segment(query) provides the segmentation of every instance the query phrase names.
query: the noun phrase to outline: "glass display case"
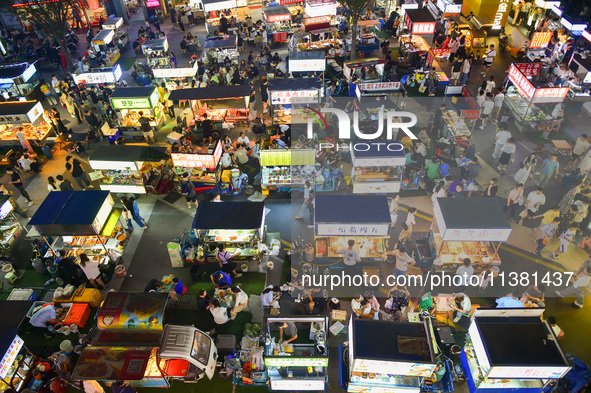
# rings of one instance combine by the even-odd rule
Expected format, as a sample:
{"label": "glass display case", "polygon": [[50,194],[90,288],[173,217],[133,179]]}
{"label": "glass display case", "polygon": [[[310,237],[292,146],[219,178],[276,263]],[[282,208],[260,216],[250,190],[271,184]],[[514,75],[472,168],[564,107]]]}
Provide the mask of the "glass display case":
{"label": "glass display case", "polygon": [[258,230],[254,229],[250,230],[212,230],[200,231],[203,242],[208,252],[214,252],[217,248],[218,244],[222,243],[226,245],[225,250],[232,254],[236,252],[241,252],[235,259],[248,258],[259,255],[258,247],[259,239]]}
{"label": "glass display case", "polygon": [[387,238],[383,237],[342,236],[344,237],[316,237],[316,253],[317,257],[342,258],[342,255],[337,253],[339,250],[348,248],[348,241],[352,239],[355,243],[354,248],[358,253],[361,258],[368,258],[382,260],[385,254],[386,248],[386,242]]}
{"label": "glass display case", "polygon": [[21,391],[29,379],[30,375],[35,363],[36,359],[24,346],[24,340],[17,335],[14,338],[0,362],[0,391],[4,391],[10,388],[14,389],[16,391]]}

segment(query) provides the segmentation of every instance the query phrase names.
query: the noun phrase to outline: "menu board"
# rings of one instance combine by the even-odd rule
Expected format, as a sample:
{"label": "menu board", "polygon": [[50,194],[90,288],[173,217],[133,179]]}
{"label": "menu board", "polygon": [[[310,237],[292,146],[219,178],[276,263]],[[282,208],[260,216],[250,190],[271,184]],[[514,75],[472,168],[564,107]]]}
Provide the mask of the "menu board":
{"label": "menu board", "polygon": [[279,166],[302,165],[315,165],[315,150],[298,149],[290,150],[280,149],[282,150],[262,150],[260,156],[261,166]]}
{"label": "menu board", "polygon": [[217,166],[222,155],[222,147],[221,143],[218,143],[213,153],[214,154],[198,154],[172,153],[171,156],[174,166],[186,168],[205,168],[208,170],[214,170]]}
{"label": "menu board", "polygon": [[355,359],[352,369],[353,372],[362,372],[397,375],[404,376],[409,376],[430,377],[435,367],[435,364],[423,363],[401,362],[387,361],[363,359]]}
{"label": "menu board", "polygon": [[[270,91],[272,105],[276,105],[283,104],[288,105],[292,104],[292,99],[318,99],[319,90],[301,90],[297,91]],[[308,103],[309,101],[304,100]],[[315,100],[311,102],[316,102]]]}
{"label": "menu board", "polygon": [[535,32],[532,37],[529,47],[530,48],[535,49],[539,49],[546,48],[548,45],[553,35],[553,31],[545,31],[543,32]]}
{"label": "menu board", "polygon": [[24,343],[24,341],[17,335],[13,340],[5,354],[0,362],[0,379],[4,379],[6,376],[10,368],[17,356]]}
{"label": "menu board", "polygon": [[266,366],[271,367],[285,367],[300,366],[323,367],[328,367],[328,358],[294,358],[290,357],[272,358],[265,357],[264,362]]}

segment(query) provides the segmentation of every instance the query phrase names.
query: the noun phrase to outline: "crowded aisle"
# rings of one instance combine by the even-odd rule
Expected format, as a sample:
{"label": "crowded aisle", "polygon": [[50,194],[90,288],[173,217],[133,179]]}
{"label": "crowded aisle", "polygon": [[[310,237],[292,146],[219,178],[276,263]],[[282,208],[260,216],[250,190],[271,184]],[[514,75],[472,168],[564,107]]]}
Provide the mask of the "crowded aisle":
{"label": "crowded aisle", "polygon": [[583,392],[591,380],[591,348],[583,326],[590,321],[591,264],[590,95],[591,14],[583,3],[541,1],[491,2],[486,0],[389,2],[325,1],[122,1],[69,5],[64,41],[33,23],[36,1],[13,4],[21,20],[9,25],[1,14],[0,114],[1,196],[0,313],[8,317],[0,325],[0,392],[146,392],[169,387],[181,391],[317,391],[382,392],[402,389],[425,392],[479,391],[484,389]]}

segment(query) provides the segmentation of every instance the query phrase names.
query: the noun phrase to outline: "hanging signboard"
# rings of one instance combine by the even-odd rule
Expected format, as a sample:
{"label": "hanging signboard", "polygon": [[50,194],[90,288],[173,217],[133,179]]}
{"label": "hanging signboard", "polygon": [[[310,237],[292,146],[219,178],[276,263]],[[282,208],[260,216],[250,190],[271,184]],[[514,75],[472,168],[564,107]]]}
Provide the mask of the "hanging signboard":
{"label": "hanging signboard", "polygon": [[326,59],[311,59],[295,60],[289,59],[289,72],[324,72],[326,68]]}
{"label": "hanging signboard", "polygon": [[375,91],[396,90],[401,90],[401,82],[377,82],[375,83],[360,83],[358,86],[359,89],[363,91]]}
{"label": "hanging signboard", "polygon": [[297,91],[270,91],[272,105],[276,105],[283,104],[288,105],[292,103],[292,98],[318,98],[319,90],[301,90]]}
{"label": "hanging signboard", "polygon": [[549,31],[545,31],[547,32],[535,32],[533,35],[530,43],[529,48],[534,49],[539,49],[546,48],[548,45],[553,35],[553,32]]}
{"label": "hanging signboard", "polygon": [[83,84],[113,84],[119,81],[122,75],[122,73],[119,63],[113,68],[103,72],[92,72],[76,74],[73,75],[74,80],[78,85]]}
{"label": "hanging signboard", "polygon": [[480,111],[476,109],[471,109],[469,110],[463,110],[461,111],[460,118],[462,118],[468,120],[474,120],[479,118],[480,116]]}
{"label": "hanging signboard", "polygon": [[316,234],[319,236],[387,236],[389,232],[389,224],[355,224],[317,224]]}
{"label": "hanging signboard", "polygon": [[279,14],[277,15],[266,15],[267,21],[267,22],[271,23],[276,22],[288,21],[291,20],[291,14]]}
{"label": "hanging signboard", "polygon": [[533,85],[519,69],[513,63],[509,70],[509,79],[514,85],[523,97],[529,98],[533,97],[535,91],[535,87]]}
{"label": "hanging signboard", "polygon": [[193,67],[177,68],[156,68],[152,70],[155,78],[175,78],[194,77],[198,70],[198,63],[199,62],[195,61]]}
{"label": "hanging signboard", "polygon": [[537,76],[539,73],[541,69],[542,65],[542,63],[515,63],[515,65],[526,77],[529,76]]}
{"label": "hanging signboard", "polygon": [[569,87],[555,87],[553,88],[541,88],[536,90],[533,99],[532,103],[562,103],[565,99],[569,91]]}

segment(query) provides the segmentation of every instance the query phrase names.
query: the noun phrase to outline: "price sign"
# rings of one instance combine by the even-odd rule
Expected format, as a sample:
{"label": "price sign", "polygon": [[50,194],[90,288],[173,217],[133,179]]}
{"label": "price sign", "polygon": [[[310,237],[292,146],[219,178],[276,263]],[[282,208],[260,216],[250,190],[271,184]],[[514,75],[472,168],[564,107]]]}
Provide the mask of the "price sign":
{"label": "price sign", "polygon": [[447,58],[451,53],[451,49],[434,48],[432,49],[431,50],[436,58]]}
{"label": "price sign", "polygon": [[537,89],[534,95],[533,103],[559,103],[563,102],[567,95],[569,91],[569,87],[556,87],[552,88],[543,88]]}
{"label": "price sign", "polygon": [[267,19],[267,20],[269,23],[278,22],[287,21],[291,20],[291,14],[281,14],[279,15],[266,15]]}
{"label": "price sign", "polygon": [[186,168],[201,168],[205,167],[206,169],[211,170],[216,168],[218,164],[222,154],[222,146],[219,141],[212,155],[206,154],[186,154],[174,153],[170,155],[173,161],[173,165],[176,166]]}
{"label": "price sign", "polygon": [[479,118],[480,116],[480,111],[478,110],[472,109],[470,110],[462,110],[461,114],[460,115],[461,118],[469,120],[474,120]]}
{"label": "price sign", "polygon": [[523,97],[530,98],[534,96],[535,88],[532,84],[520,70],[513,64],[512,64],[509,71],[509,80],[512,82]]}
{"label": "price sign", "polygon": [[326,67],[326,59],[313,59],[299,60],[295,60],[289,59],[289,72],[314,72],[321,71],[319,72],[325,71]]}
{"label": "price sign", "polygon": [[109,84],[116,83],[121,77],[122,73],[119,64],[112,71],[106,72],[98,72],[75,74],[73,76],[75,81],[78,85],[83,84]]}
{"label": "price sign", "polygon": [[541,69],[542,63],[515,63],[515,65],[526,77],[529,76],[537,76],[539,73]]}
{"label": "price sign", "polygon": [[529,47],[529,48],[536,49],[546,48],[548,45],[552,37],[553,33],[554,32],[548,31],[546,32],[535,32],[532,37]]}

